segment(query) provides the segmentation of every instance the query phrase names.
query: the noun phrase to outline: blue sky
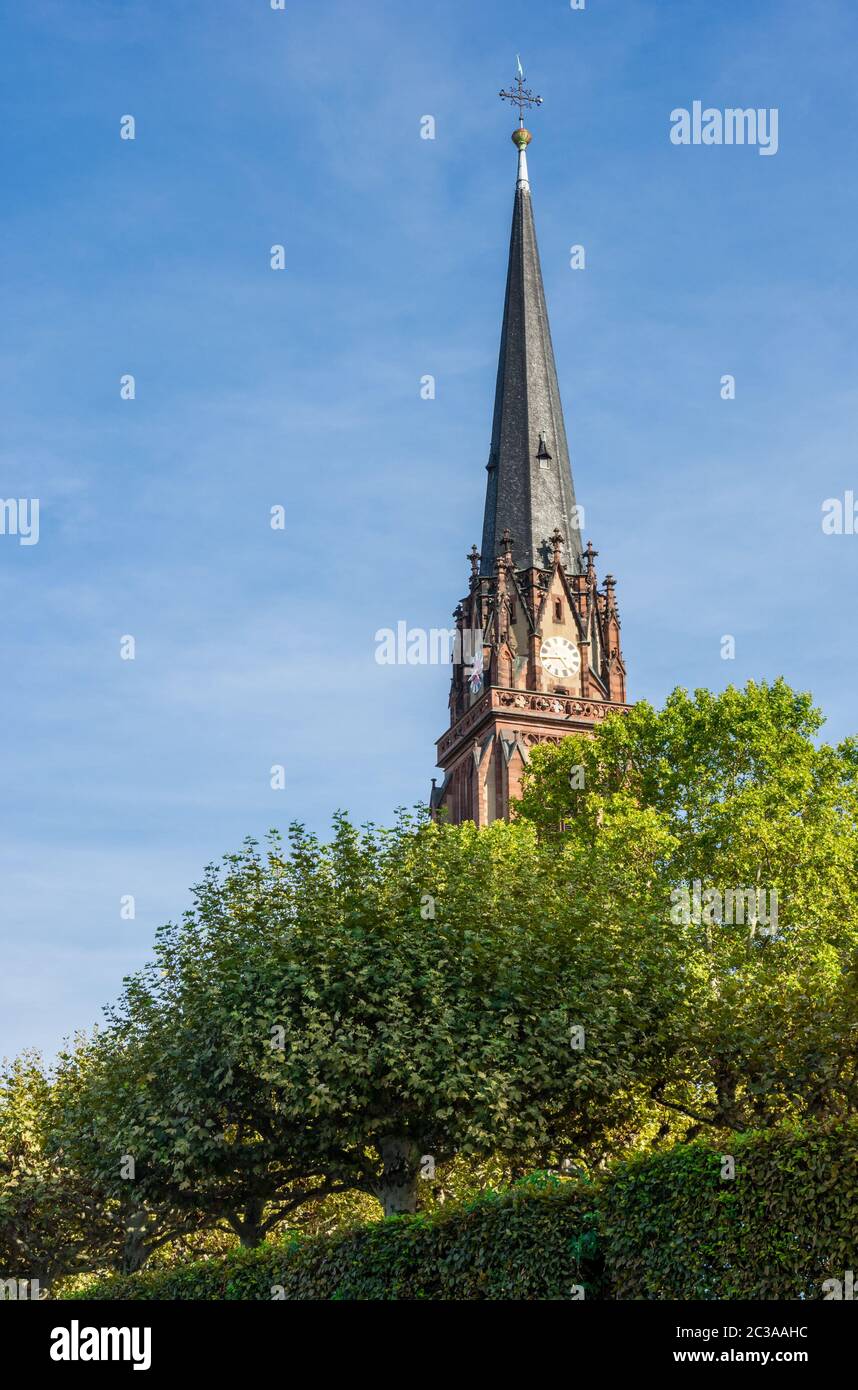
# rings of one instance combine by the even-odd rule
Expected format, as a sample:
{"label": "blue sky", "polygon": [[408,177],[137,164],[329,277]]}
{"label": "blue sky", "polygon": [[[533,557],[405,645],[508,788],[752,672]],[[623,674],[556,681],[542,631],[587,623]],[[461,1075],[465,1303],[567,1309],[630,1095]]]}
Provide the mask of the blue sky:
{"label": "blue sky", "polygon": [[[479,538],[515,165],[514,113],[496,98],[521,52],[531,85],[543,95],[528,161],[577,492],[604,572],[616,574],[631,697],[660,702],[675,685],[713,687],[781,674],[817,696],[832,740],[855,730],[857,536],[822,534],[821,503],[858,485],[855,451],[858,364],[855,260],[858,8],[849,0],[727,0],[550,2],[285,0],[184,0],[181,5],[99,0],[32,0],[5,8],[2,27],[2,496],[40,499],[39,544],[0,535],[0,609],[4,678],[2,781],[0,1055],[33,1043],[51,1051],[75,1028],[90,1026],[148,950],[157,924],[181,913],[206,862],[295,817],[324,832],[334,807],[377,821],[426,796],[446,712],[447,670],[376,665],[374,632],[384,626],[444,627],[465,587],[465,551]],[[779,150],[672,145],[669,112],[693,104],[779,109]],[[587,270],[569,268],[569,247],[586,246]],[[286,246],[286,270],[269,269],[272,244]],[[136,400],[120,400],[119,378],[135,375]],[[120,660],[121,635],[136,637],[136,660]],[[720,658],[722,634],[736,636],[736,660]],[[436,140],[420,140],[420,117],[435,117]],[[123,115],[135,116],[136,140],[118,138]],[[436,376],[436,399],[420,399],[422,375]],[[273,763],[285,766],[285,790],[268,785]],[[720,399],[725,373],[736,376],[736,400]],[[269,509],[285,507],[285,529],[271,531]],[[135,920],[119,917],[124,894],[136,897]]]}

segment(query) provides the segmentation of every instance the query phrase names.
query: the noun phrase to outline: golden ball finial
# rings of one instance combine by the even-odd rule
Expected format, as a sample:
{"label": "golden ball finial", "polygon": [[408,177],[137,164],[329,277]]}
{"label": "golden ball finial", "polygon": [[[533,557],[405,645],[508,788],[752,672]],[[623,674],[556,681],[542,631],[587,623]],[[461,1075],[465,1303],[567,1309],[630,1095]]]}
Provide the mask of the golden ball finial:
{"label": "golden ball finial", "polygon": [[511,137],[514,144],[521,150],[525,148],[532,141],[532,134],[522,126],[514,131]]}

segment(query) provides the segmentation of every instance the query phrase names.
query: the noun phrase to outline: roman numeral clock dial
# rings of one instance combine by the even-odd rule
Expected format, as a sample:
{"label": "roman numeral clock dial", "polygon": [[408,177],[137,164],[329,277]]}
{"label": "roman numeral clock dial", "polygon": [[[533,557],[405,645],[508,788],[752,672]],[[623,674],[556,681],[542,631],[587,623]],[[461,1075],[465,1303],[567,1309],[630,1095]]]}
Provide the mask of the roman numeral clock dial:
{"label": "roman numeral clock dial", "polygon": [[560,678],[577,674],[580,666],[580,656],[577,646],[567,638],[558,636],[547,637],[542,643],[540,654],[542,666],[550,675]]}

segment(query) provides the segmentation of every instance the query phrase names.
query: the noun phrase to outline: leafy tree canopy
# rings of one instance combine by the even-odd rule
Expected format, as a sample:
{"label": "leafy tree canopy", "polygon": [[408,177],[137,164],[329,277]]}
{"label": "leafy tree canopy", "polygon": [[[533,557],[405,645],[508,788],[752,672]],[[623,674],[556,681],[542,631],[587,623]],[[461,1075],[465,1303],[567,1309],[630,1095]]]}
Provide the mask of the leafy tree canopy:
{"label": "leafy tree canopy", "polygon": [[670,1011],[662,1036],[663,1070],[651,1089],[654,1099],[701,1124],[739,1129],[772,1122],[790,1112],[832,1117],[854,1111],[858,1094],[856,1067],[858,1003],[858,744],[851,738],[835,748],[815,741],[822,721],[810,698],[779,681],[721,693],[675,691],[659,712],[643,701],[625,715],[607,719],[591,739],[573,738],[534,750],[517,813],[549,842],[573,846],[583,861],[610,834],[634,838],[644,826],[659,850],[649,861],[653,889],[662,901],[663,929],[684,963],[682,1001]]}
{"label": "leafy tree canopy", "polygon": [[251,1244],[304,1202],[345,1190],[372,1192],[388,1211],[413,1209],[420,1162],[512,1156],[522,1163],[598,1144],[612,1126],[632,1136],[642,1119],[640,1077],[665,997],[651,982],[676,977],[644,877],[660,847],[645,828],[635,844],[616,845],[608,832],[583,865],[575,847],[559,857],[528,826],[450,827],[403,815],[393,830],[357,829],[339,815],[329,844],[293,825],[287,847],[272,835],[265,852],[252,842],[207,871],[185,920],[160,931],[152,964],[130,980],[89,1065],[91,1081],[67,1114],[68,1135],[89,1136],[90,1158],[108,1183],[122,1152],[134,1156],[138,1194],[148,1202],[192,1203],[227,1220]]}

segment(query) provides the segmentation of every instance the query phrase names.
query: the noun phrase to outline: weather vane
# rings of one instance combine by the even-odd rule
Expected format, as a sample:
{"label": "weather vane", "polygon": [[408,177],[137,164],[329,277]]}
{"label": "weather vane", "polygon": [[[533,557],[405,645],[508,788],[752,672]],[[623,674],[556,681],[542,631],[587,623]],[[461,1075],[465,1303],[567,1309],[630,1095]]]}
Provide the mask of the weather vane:
{"label": "weather vane", "polygon": [[520,128],[524,129],[524,110],[530,107],[542,105],[543,101],[542,97],[533,94],[531,90],[525,87],[525,77],[519,56],[517,54],[516,59],[517,66],[516,87],[514,91],[501,90],[499,95],[502,99],[507,100],[519,107]]}

